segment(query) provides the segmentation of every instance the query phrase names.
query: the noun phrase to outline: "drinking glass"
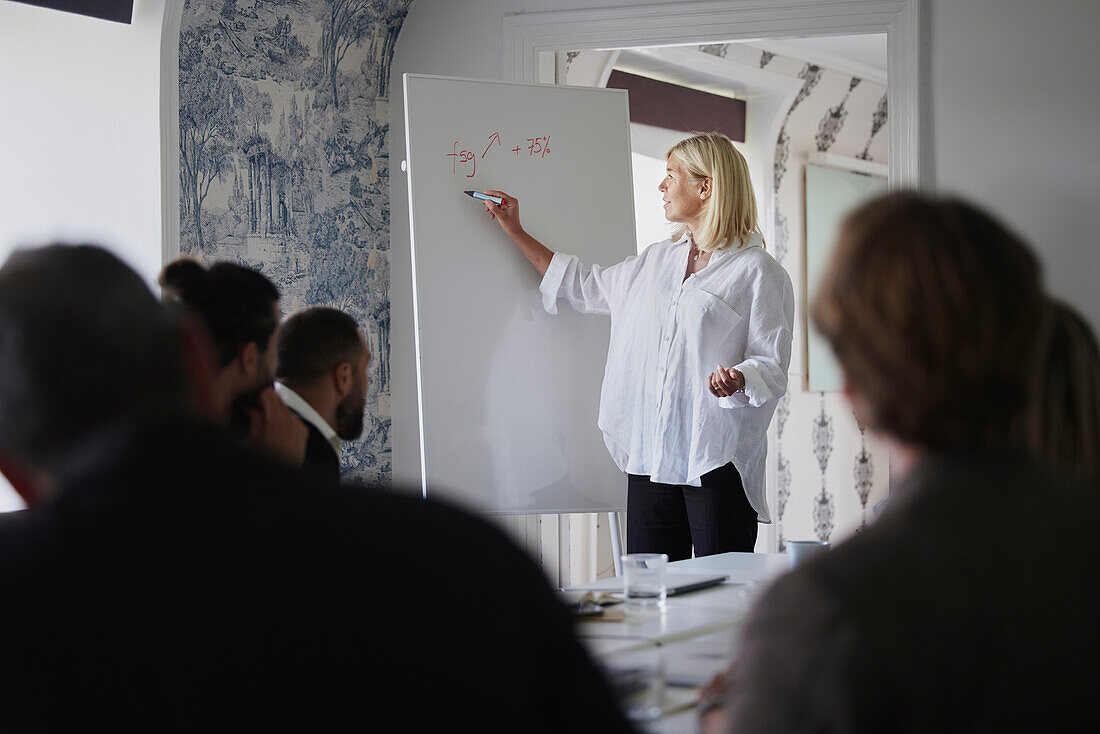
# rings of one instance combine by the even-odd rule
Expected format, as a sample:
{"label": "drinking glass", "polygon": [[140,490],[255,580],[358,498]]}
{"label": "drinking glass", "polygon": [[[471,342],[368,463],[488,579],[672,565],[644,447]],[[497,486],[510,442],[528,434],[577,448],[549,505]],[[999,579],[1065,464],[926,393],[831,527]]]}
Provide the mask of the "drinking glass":
{"label": "drinking glass", "polygon": [[666,554],[630,554],[622,556],[624,603],[624,614],[659,614],[664,610],[667,592],[665,574],[668,558]]}

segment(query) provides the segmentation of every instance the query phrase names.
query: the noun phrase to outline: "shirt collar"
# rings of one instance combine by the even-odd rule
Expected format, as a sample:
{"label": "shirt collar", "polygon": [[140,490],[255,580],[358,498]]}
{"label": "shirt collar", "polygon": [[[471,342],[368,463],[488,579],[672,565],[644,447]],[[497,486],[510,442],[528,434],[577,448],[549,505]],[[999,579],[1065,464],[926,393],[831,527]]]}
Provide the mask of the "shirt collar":
{"label": "shirt collar", "polygon": [[293,390],[284,384],[275,382],[275,390],[286,405],[303,419],[312,424],[333,447],[338,459],[341,457],[341,441],[336,432],[314,408]]}
{"label": "shirt collar", "polygon": [[725,248],[715,251],[712,257],[712,262],[715,257],[722,258],[726,256],[731,256],[763,245],[763,237],[758,233],[751,233],[747,239],[743,243],[740,247],[731,247]]}
{"label": "shirt collar", "polygon": [[[750,234],[748,238],[740,248],[733,247],[715,251],[716,253],[727,252],[742,251],[750,248],[763,246],[763,236],[759,233],[754,232]],[[673,243],[675,244],[690,244],[694,241],[690,232],[686,231],[681,237]]]}

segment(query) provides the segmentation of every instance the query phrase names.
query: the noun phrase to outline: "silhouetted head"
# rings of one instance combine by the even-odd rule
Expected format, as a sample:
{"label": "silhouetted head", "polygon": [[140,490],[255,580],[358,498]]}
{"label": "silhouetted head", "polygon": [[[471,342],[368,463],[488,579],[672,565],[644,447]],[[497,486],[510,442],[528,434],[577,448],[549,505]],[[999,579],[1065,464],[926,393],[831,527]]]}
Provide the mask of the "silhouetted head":
{"label": "silhouetted head", "polygon": [[841,227],[836,247],[812,305],[813,322],[832,346],[841,366],[859,419],[866,425],[906,443],[923,448],[976,447],[992,448],[1014,441],[1026,401],[1027,377],[1040,351],[1048,303],[1041,290],[1039,265],[1027,245],[988,214],[962,201],[899,193],[874,199],[849,215]]}
{"label": "silhouetted head", "polygon": [[118,258],[98,246],[57,244],[39,249],[20,250],[11,255],[0,271],[0,452],[24,466],[51,473],[74,444],[98,430],[121,421],[187,413],[189,391],[181,355],[179,322],[158,302],[141,278]]}

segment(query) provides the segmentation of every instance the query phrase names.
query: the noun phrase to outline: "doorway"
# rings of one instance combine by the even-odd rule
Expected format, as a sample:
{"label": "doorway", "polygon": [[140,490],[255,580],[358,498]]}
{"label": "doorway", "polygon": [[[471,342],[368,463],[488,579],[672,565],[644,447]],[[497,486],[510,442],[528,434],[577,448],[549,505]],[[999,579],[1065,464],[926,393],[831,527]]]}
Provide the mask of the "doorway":
{"label": "doorway", "polygon": [[[868,112],[864,144],[852,154],[888,170],[891,187],[918,185],[918,0],[878,3],[844,3],[825,9],[812,1],[777,9],[757,3],[694,3],[668,6],[523,14],[505,18],[505,79],[603,86],[614,68],[631,69],[652,77],[676,68],[671,82],[726,86],[713,91],[752,99],[745,127],[755,133],[740,146],[750,164],[765,238],[796,280],[805,273],[801,216],[794,222],[779,203],[784,184],[804,196],[804,168],[790,165],[791,145],[783,146],[783,124],[802,96],[808,96],[832,72],[849,73],[843,84],[864,83],[857,96],[868,94],[876,84],[880,92],[871,103],[890,124],[874,126],[875,109]],[[763,527],[757,551],[780,551],[788,537],[846,534],[866,523],[875,498],[889,484],[886,451],[876,451],[838,395],[806,391],[804,354],[791,360],[790,390],[779,406],[769,434],[769,505],[776,522]],[[575,583],[593,570],[606,576],[611,568],[606,519],[579,515],[545,518],[536,536],[552,533],[563,575]],[[653,221],[647,199],[655,166],[662,171],[667,141],[658,134],[632,127],[639,247],[660,239],[661,222]],[[796,353],[805,342],[805,289],[802,285],[796,317]],[[833,122],[851,112],[853,88],[841,91]],[[857,38],[879,61],[860,63],[857,51],[841,52]],[[824,124],[823,140],[838,138],[837,124]],[[832,475],[854,477],[856,486],[838,486]],[[584,548],[574,548],[571,538],[585,537]],[[534,535],[529,519],[525,537]]]}

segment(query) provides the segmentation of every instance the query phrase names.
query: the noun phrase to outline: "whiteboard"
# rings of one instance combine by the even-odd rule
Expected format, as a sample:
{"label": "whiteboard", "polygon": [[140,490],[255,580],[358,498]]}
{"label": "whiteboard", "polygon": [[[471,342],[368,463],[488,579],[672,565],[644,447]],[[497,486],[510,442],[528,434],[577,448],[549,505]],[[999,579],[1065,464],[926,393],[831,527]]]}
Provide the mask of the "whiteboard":
{"label": "whiteboard", "polygon": [[600,390],[609,341],[610,318],[576,313],[562,302],[557,315],[548,315],[541,306],[540,276],[496,223],[488,219],[482,203],[463,194],[464,190],[502,189],[518,198],[524,228],[551,249],[579,256],[585,264],[613,265],[635,252],[627,96],[620,90],[511,83],[405,74],[406,168],[409,190],[417,377],[420,418],[421,470],[424,490],[481,512],[507,514],[619,511],[625,509],[626,479],[610,458],[597,423]]}
{"label": "whiteboard", "polygon": [[[819,282],[830,259],[835,239],[841,224],[846,216],[861,203],[887,191],[887,180],[883,177],[822,166],[806,164],[806,258],[808,293],[808,303],[812,303]],[[843,390],[843,376],[839,365],[827,341],[808,318],[807,339],[807,357],[808,389],[813,392],[838,391]]]}

